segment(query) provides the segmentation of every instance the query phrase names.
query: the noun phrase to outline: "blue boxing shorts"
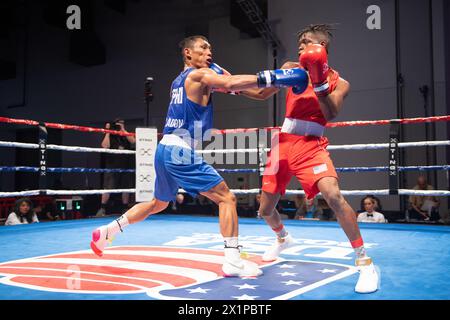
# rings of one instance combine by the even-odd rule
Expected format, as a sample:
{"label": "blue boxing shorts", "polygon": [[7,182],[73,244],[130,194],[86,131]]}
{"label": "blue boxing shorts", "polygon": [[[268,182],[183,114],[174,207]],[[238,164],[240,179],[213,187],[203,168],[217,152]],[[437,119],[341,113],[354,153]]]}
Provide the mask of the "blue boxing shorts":
{"label": "blue boxing shorts", "polygon": [[194,150],[192,149],[177,145],[167,145],[159,142],[155,156],[155,170],[156,174],[155,189],[155,198],[161,201],[168,202],[174,200],[180,186],[182,188],[195,198],[199,193],[208,191],[223,181],[223,179],[212,166],[206,163],[200,155],[196,154]]}

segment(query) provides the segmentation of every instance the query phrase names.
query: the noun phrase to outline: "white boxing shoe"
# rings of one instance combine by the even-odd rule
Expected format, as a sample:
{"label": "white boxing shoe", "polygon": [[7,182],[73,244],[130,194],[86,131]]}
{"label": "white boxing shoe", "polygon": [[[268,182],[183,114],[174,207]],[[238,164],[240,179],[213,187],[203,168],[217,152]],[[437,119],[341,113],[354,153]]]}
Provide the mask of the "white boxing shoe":
{"label": "white boxing shoe", "polygon": [[372,293],[378,290],[379,284],[379,275],[370,257],[366,257],[364,258],[356,259],[356,265],[358,268],[360,273],[359,278],[355,287],[355,292],[360,293]]}
{"label": "white boxing shoe", "polygon": [[258,266],[257,264],[248,260],[242,259],[240,256],[240,252],[239,248],[225,248],[225,261],[222,267],[222,270],[225,277],[257,277],[263,274],[262,270]]}
{"label": "white boxing shoe", "polygon": [[271,262],[277,260],[277,259],[282,251],[294,245],[294,240],[289,233],[286,237],[282,238],[277,238],[275,242],[272,246],[267,249],[263,255],[262,260],[265,262]]}
{"label": "white boxing shoe", "polygon": [[108,230],[107,226],[103,226],[93,231],[92,236],[92,240],[90,244],[91,248],[96,255],[101,257],[102,255],[103,257],[103,253],[105,246],[113,240],[108,237]]}

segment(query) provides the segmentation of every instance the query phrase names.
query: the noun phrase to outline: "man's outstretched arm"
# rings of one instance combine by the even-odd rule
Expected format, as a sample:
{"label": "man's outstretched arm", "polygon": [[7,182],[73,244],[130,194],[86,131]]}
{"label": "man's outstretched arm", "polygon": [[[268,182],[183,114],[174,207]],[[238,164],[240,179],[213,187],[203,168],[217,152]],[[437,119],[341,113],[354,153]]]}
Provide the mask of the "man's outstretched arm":
{"label": "man's outstretched arm", "polygon": [[279,69],[262,71],[254,75],[220,75],[210,69],[204,68],[191,73],[188,79],[199,84],[204,87],[224,89],[228,91],[241,91],[249,89],[278,87],[303,86],[308,80],[307,73],[301,69],[293,69],[289,71]]}

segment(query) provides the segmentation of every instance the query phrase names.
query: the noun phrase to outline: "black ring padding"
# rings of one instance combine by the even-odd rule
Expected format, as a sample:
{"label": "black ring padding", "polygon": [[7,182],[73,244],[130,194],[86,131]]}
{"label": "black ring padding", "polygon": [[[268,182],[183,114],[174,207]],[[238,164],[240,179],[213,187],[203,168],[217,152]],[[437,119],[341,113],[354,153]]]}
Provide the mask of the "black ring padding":
{"label": "black ring padding", "polygon": [[389,195],[399,195],[398,189],[391,189],[393,190],[389,190]]}

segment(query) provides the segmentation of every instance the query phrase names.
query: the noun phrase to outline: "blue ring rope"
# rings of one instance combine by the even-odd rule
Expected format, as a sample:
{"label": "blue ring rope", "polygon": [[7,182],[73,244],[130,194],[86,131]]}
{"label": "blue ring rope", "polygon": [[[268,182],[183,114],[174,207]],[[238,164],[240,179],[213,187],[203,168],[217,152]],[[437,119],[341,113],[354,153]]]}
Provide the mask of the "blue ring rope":
{"label": "blue ring rope", "polygon": [[[75,168],[47,168],[47,172],[52,173],[134,173],[135,169],[108,169],[86,168],[73,167]],[[383,172],[388,171],[388,167],[382,166],[376,167],[346,167],[336,168],[336,171],[341,172]],[[435,166],[410,166],[398,167],[399,171],[425,171],[442,170],[446,171],[450,170],[450,165],[437,165]],[[0,166],[0,172],[39,172],[39,167],[14,167]],[[219,172],[226,173],[260,173],[259,169],[215,169]]]}

